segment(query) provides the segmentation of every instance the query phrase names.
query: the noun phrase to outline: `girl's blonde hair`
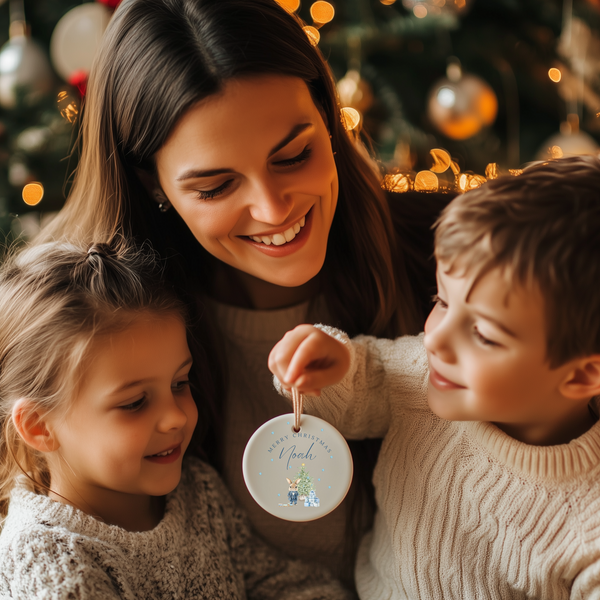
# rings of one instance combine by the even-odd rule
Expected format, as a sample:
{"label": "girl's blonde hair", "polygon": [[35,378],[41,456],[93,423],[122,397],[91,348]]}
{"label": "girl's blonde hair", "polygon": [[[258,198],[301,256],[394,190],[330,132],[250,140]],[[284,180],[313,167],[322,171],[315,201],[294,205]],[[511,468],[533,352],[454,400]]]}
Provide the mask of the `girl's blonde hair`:
{"label": "girl's blonde hair", "polygon": [[185,319],[184,307],[173,292],[161,283],[161,270],[154,254],[147,249],[136,249],[120,240],[114,243],[85,246],[68,243],[49,243],[31,247],[10,257],[0,272],[0,524],[6,516],[10,494],[17,476],[25,472],[38,492],[50,486],[50,476],[43,455],[26,445],[17,432],[12,419],[12,409],[17,400],[25,397],[40,414],[66,409],[75,392],[92,341],[96,336],[120,330],[132,322],[141,310],[156,313],[172,312]]}

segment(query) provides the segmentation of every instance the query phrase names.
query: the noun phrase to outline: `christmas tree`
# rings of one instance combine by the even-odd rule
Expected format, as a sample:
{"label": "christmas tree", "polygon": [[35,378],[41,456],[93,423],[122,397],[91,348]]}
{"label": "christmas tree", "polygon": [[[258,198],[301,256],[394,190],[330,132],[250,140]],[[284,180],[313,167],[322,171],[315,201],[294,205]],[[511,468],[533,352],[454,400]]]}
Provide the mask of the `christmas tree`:
{"label": "christmas tree", "polygon": [[299,493],[299,497],[303,499],[308,496],[311,490],[314,490],[313,479],[308,473],[305,469],[305,465],[306,464],[302,463],[301,467],[297,474],[295,478],[300,480],[297,488]]}

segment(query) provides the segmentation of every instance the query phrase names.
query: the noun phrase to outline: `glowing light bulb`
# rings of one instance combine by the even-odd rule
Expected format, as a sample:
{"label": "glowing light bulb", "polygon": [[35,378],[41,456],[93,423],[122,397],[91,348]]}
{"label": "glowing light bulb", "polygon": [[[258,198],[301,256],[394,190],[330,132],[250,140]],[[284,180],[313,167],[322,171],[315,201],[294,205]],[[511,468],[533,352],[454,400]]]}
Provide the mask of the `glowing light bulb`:
{"label": "glowing light bulb", "polygon": [[415,178],[415,190],[424,191],[437,191],[439,187],[439,182],[438,178],[436,174],[430,171],[420,171]]}
{"label": "glowing light bulb", "polygon": [[433,164],[430,169],[434,173],[443,173],[449,168],[451,163],[451,158],[447,151],[437,148],[430,150],[430,154],[433,159]]}

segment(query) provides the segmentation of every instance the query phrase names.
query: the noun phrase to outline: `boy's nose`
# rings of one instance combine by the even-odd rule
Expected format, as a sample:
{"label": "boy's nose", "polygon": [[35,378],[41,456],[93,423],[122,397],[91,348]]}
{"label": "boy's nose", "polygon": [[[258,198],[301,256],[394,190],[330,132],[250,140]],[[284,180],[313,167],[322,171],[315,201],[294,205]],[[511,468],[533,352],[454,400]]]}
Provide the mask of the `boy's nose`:
{"label": "boy's nose", "polygon": [[434,325],[426,326],[425,328],[424,345],[427,351],[434,355],[444,362],[451,364],[456,361],[456,356],[452,342],[452,333],[446,323],[442,320]]}

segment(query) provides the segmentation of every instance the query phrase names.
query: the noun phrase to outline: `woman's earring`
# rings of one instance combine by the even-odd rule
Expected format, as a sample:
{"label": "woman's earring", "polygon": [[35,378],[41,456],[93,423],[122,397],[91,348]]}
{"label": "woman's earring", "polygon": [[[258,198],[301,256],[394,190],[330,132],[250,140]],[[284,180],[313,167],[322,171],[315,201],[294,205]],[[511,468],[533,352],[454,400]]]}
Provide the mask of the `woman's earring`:
{"label": "woman's earring", "polygon": [[158,204],[158,208],[160,212],[164,213],[168,211],[171,205],[168,199],[162,190],[157,189],[154,193],[155,200]]}

